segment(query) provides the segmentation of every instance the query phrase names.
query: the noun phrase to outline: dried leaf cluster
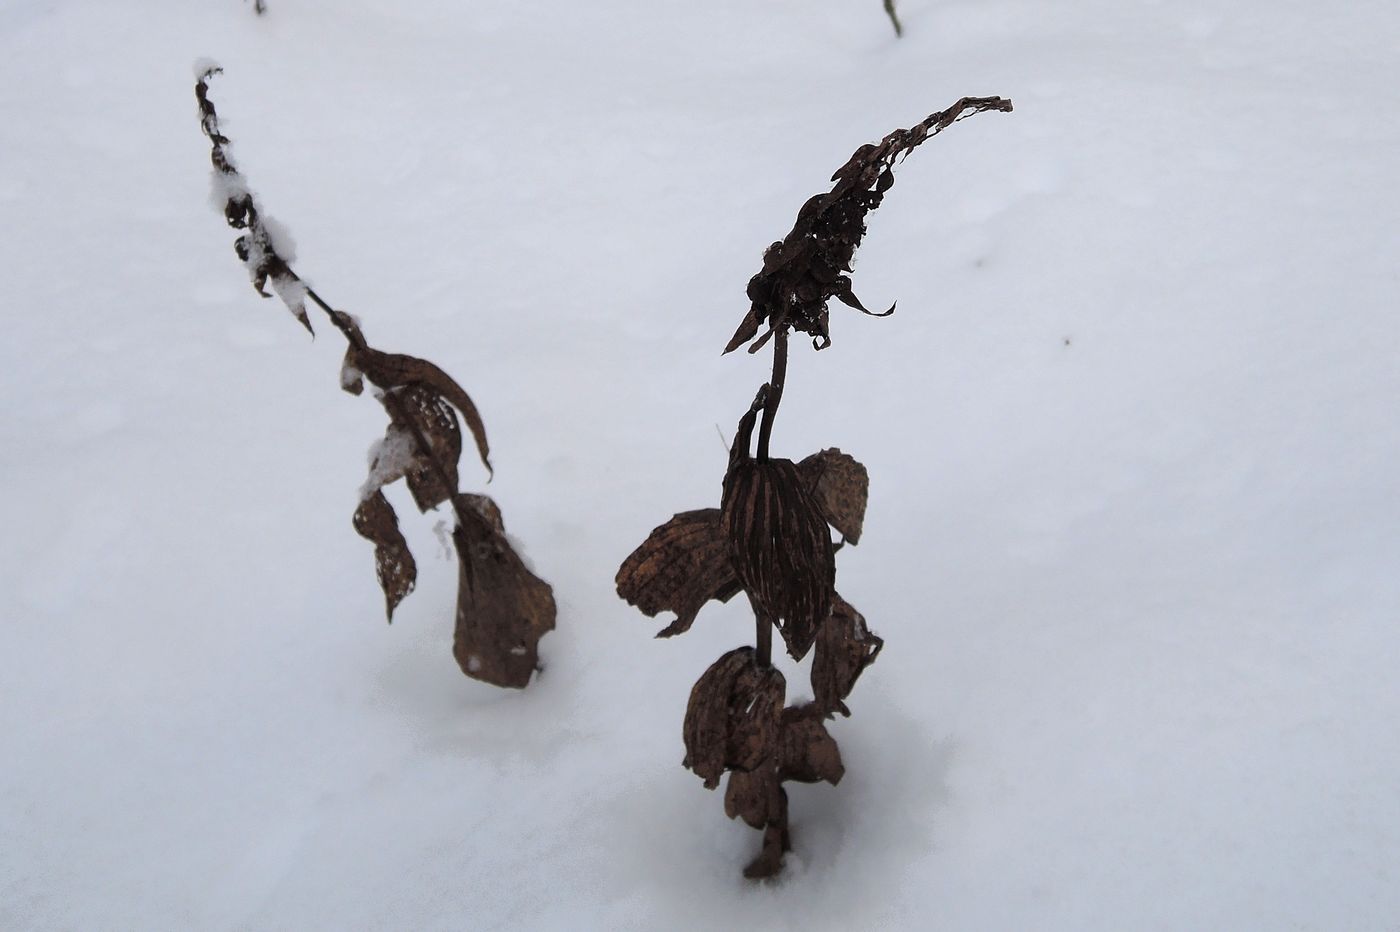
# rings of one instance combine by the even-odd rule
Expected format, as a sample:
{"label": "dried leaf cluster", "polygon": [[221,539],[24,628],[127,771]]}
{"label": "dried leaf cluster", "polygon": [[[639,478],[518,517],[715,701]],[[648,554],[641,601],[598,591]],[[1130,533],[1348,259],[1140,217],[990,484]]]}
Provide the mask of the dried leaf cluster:
{"label": "dried leaf cluster", "polygon": [[[837,448],[825,449],[796,462],[769,455],[771,432],[786,380],[788,332],[809,333],[817,350],[829,345],[827,301],[832,297],[869,314],[850,288],[851,259],[866,230],[865,219],[892,186],[894,161],[963,117],[987,110],[1011,111],[1011,101],[994,97],[963,99],[906,130],[893,131],[878,144],[861,147],[833,177],[835,187],[805,203],[790,234],[767,249],[762,268],[749,284],[750,309],[724,352],[752,342],[751,353],[773,340],[773,373],[738,424],[722,486],[720,507],[681,512],[655,530],[622,564],[615,579],[619,596],[651,617],[670,611],[676,616],[657,636],[669,637],[689,630],[701,608],[710,600],[727,601],[742,589],[756,616],[756,645],[729,651],[706,670],[691,691],[683,727],[685,764],[713,790],[727,773],[725,812],[764,832],[760,853],[744,870],[750,879],[774,876],[791,846],[784,781],[839,783],[845,767],[825,721],[851,712],[845,702],[863,671],[877,659],[884,642],[835,588],[835,552],[861,539],[868,496],[868,472],[862,464]],[[771,664],[771,638],[775,627],[794,660],[811,655],[812,703],[785,707],[785,677]]]}
{"label": "dried leaf cluster", "polygon": [[268,283],[308,331],[307,299],[321,308],[348,344],[339,382],[345,391],[359,396],[367,380],[390,418],[386,434],[372,449],[369,474],[352,519],[356,532],[374,544],[376,572],[385,596],[388,618],[416,585],[417,567],[383,488],[402,478],[419,510],[425,512],[447,503],[457,518],[452,535],[459,562],[459,587],[453,655],[466,675],[503,687],[524,688],[538,666],[537,641],[554,626],[556,610],[551,588],[527,568],[506,537],[499,509],[488,496],[459,492],[459,462],[463,447],[462,425],[464,421],[482,465],[491,472],[485,427],[474,403],[459,384],[433,363],[412,356],[382,352],[368,344],[355,317],[329,306],[293,272],[286,237],[262,212],[230,156],[230,141],[220,130],[216,110],[208,95],[208,81],[221,70],[215,65],[201,65],[195,89],[203,130],[210,140],[215,186],[228,225],[243,232],[234,249],[247,268],[255,289],[266,298]]}
{"label": "dried leaf cluster", "polygon": [[693,687],[683,726],[686,765],[713,789],[728,772],[725,813],[765,832],[761,853],[744,871],[751,879],[776,875],[790,846],[784,781],[838,783],[844,772],[840,753],[823,720],[849,712],[844,703],[861,671],[874,661],[883,642],[865,627],[863,618],[835,592],[833,527],[851,544],[860,537],[869,481],[864,466],[838,449],[825,449],[798,462],[776,459],[758,460],[748,452],[757,405],[741,421],[723,486],[722,507],[682,512],[657,529],[624,561],[616,577],[618,595],[651,616],[673,611],[677,618],[657,634],[666,638],[689,629],[701,607],[710,600],[726,601],[742,589],[748,596],[762,633],[776,626],[790,655],[799,660],[812,653],[811,683],[815,701],[784,709],[786,683],[765,645],[733,649],[713,664]]}

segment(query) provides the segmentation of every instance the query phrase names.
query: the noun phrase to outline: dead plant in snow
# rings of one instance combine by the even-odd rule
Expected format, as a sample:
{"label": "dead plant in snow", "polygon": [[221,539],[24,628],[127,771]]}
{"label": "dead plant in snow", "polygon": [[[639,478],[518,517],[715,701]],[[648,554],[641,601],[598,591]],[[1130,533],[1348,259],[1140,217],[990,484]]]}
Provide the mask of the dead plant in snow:
{"label": "dead plant in snow", "polygon": [[484,424],[471,398],[451,377],[431,362],[407,355],[385,353],[369,345],[355,317],[331,307],[293,271],[291,241],[279,225],[260,211],[257,201],[230,157],[230,141],[220,130],[216,110],[208,95],[208,82],[222,70],[212,63],[199,63],[195,90],[203,132],[210,139],[215,191],[229,226],[242,232],[233,245],[260,296],[271,297],[269,286],[308,332],[313,330],[307,311],[308,300],[321,309],[349,344],[339,380],[344,391],[360,395],[367,380],[390,418],[386,434],[371,452],[370,472],[353,517],[354,530],[374,544],[376,569],[390,620],[396,607],[414,588],[417,568],[383,488],[402,478],[423,513],[447,502],[457,518],[452,535],[459,561],[459,589],[454,640],[454,656],[466,675],[502,687],[525,688],[538,665],[537,641],[555,625],[556,608],[551,588],[527,568],[506,537],[498,506],[488,496],[458,491],[458,471],[463,442],[459,418],[465,422],[482,465],[491,473]]}
{"label": "dead plant in snow", "polygon": [[[851,260],[865,232],[865,219],[892,186],[895,161],[960,119],[986,110],[1011,111],[1009,99],[965,98],[910,128],[889,133],[879,144],[862,146],[833,177],[833,188],[806,201],[790,234],[767,249],[761,269],[747,285],[751,307],[724,352],[749,344],[751,353],[773,342],[772,374],[739,422],[722,485],[720,507],[681,512],[657,529],[624,561],[616,577],[618,594],[649,616],[672,611],[676,618],[657,635],[664,638],[688,631],[705,602],[746,594],[756,618],[756,644],[726,652],[693,687],[683,725],[685,764],[713,790],[728,772],[725,812],[764,832],[761,852],[744,870],[751,879],[776,875],[790,846],[785,781],[838,783],[845,771],[839,751],[824,722],[837,714],[850,715],[845,702],[861,673],[878,657],[884,643],[835,589],[835,552],[846,543],[857,545],[862,535],[868,488],[866,467],[838,449],[826,449],[796,462],[769,455],[772,427],[784,389],[790,331],[807,333],[818,351],[830,344],[828,302],[832,297],[871,315],[851,290]],[[772,632],[775,626],[795,661],[811,654],[812,703],[785,707],[785,679],[771,663]],[[830,528],[841,535],[834,545]]]}

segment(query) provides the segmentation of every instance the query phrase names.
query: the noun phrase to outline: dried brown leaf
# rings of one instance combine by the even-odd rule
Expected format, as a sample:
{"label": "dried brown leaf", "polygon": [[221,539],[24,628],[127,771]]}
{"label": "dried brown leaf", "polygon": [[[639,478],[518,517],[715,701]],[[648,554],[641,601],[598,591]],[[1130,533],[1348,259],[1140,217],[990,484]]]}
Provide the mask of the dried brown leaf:
{"label": "dried brown leaf", "polygon": [[686,750],[684,765],[701,777],[708,789],[716,787],[726,769],[749,771],[774,758],[777,752],[785,688],[784,677],[775,667],[758,665],[754,647],[741,647],[726,653],[707,669],[692,689],[683,726],[683,737]]}
{"label": "dried brown leaf", "polygon": [[[349,381],[349,386],[358,386],[360,374],[383,391],[419,384],[443,399],[460,413],[473,436],[481,461],[490,474],[489,450],[483,422],[473,402],[461,386],[434,363],[408,355],[384,353],[367,346],[359,347],[352,346],[346,357],[343,370],[355,373]],[[358,394],[358,387],[347,387],[348,391]],[[343,377],[342,384],[346,385],[347,380]]]}
{"label": "dried brown leaf", "polygon": [[752,828],[761,829],[768,825],[786,821],[786,796],[774,765],[770,762],[764,766],[750,772],[734,771],[729,774],[724,801],[726,815],[731,819],[740,818]]}
{"label": "dried brown leaf", "polygon": [[799,661],[808,652],[820,622],[828,615],[835,574],[834,553],[827,524],[802,475],[789,459],[752,460],[746,454],[734,456],[724,481],[721,522],[734,569],[758,611],[778,625],[790,655]]}
{"label": "dried brown leaf", "polygon": [[824,781],[836,785],[845,773],[837,743],[827,730],[822,718],[822,710],[813,704],[785,708],[783,715],[783,727],[779,759],[779,779],[808,783]]}
{"label": "dried brown leaf", "polygon": [[816,706],[829,716],[837,712],[849,717],[850,713],[844,701],[849,695],[863,670],[875,661],[884,643],[882,639],[869,630],[862,615],[838,594],[833,594],[831,614],[823,623],[817,635],[810,675]]}
{"label": "dried brown leaf", "polygon": [[414,458],[413,464],[405,473],[405,479],[420,510],[425,512],[450,499],[457,491],[459,461],[462,447],[461,435],[454,409],[432,390],[421,383],[410,383],[402,388],[392,390],[397,403],[386,407],[396,425],[404,418],[412,419],[413,426],[399,425],[412,435],[426,440],[432,452],[426,455],[420,451]]}
{"label": "dried brown leaf", "polygon": [[541,637],[555,627],[556,606],[551,587],[529,570],[505,536],[499,510],[490,497],[460,493],[456,498],[460,517],[452,536],[459,556],[459,591],[454,639],[454,655],[464,674],[501,687],[524,688],[539,665],[537,646]]}
{"label": "dried brown leaf", "polygon": [[398,526],[395,513],[382,492],[377,491],[359,504],[354,514],[353,524],[357,533],[375,544],[376,573],[386,598],[386,612],[390,622],[396,606],[414,589],[416,578],[416,563]]}
{"label": "dried brown leaf", "polygon": [[851,544],[858,544],[862,531],[868,496],[868,472],[862,464],[837,448],[829,448],[804,458],[798,465],[826,520]]}
{"label": "dried brown leaf", "polygon": [[727,601],[742,588],[730,562],[727,544],[720,530],[720,510],[711,508],[680,513],[658,528],[622,563],[615,580],[619,596],[651,618],[665,611],[676,612],[676,619],[656,636],[668,637],[688,631],[699,611],[708,600]]}

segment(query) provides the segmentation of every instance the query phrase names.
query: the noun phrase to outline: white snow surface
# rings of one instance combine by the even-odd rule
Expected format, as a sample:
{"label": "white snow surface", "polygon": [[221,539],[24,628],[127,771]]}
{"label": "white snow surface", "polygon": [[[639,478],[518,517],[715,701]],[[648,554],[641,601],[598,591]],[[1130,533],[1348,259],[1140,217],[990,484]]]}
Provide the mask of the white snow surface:
{"label": "white snow surface", "polygon": [[[0,215],[4,215],[0,542],[0,929],[1394,929],[1400,920],[1400,271],[1400,7],[1387,1],[899,0],[907,36],[896,41],[877,0],[687,0],[473,3],[438,0],[272,0],[265,18],[238,2],[12,0],[0,9]],[[779,882],[750,885],[738,873],[759,840],[681,765],[681,720],[691,684],[714,658],[753,637],[744,600],[705,608],[691,633],[668,641],[612,591],[619,561],[672,512],[718,504],[723,445],[767,371],[767,354],[721,356],[763,252],[852,151],[967,94],[1010,96],[1017,110],[964,121],[911,155],[869,227],[854,286],[869,307],[900,304],[884,321],[834,307],[830,350],[796,341],[774,448],[793,457],[838,445],[871,469],[866,535],[839,555],[839,588],[888,642],[833,728],[848,768],[842,784],[792,790],[795,849]],[[523,693],[466,680],[449,654],[457,572],[401,488],[390,490],[420,565],[420,585],[386,627],[370,548],[349,526],[366,444],[384,431],[380,405],[339,391],[340,338],[320,320],[316,341],[250,290],[221,217],[208,209],[208,147],[197,122],[189,63],[207,54],[227,68],[210,89],[253,190],[294,231],[322,296],[361,315],[376,347],[430,357],[472,393],[490,430],[495,482],[463,460],[463,488],[489,491],[560,602],[541,677]],[[806,694],[806,670],[787,663],[790,697]]]}

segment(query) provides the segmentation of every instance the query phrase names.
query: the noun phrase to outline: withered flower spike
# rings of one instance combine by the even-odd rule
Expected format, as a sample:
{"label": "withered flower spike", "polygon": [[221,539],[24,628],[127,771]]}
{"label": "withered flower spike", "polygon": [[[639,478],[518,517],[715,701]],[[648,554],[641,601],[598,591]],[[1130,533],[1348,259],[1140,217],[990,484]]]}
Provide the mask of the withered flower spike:
{"label": "withered flower spike", "polygon": [[211,162],[214,168],[217,189],[225,194],[224,217],[231,228],[248,230],[235,241],[235,252],[248,270],[255,291],[265,299],[273,296],[265,289],[270,280],[275,292],[305,329],[315,337],[305,306],[308,289],[290,268],[287,257],[281,254],[246,182],[228,154],[229,138],[220,131],[216,108],[208,96],[208,81],[223,70],[217,66],[206,66],[198,74],[195,92],[200,113],[201,129],[211,142]]}
{"label": "withered flower spike", "polygon": [[[812,197],[804,204],[789,235],[767,248],[761,270],[749,281],[747,293],[752,305],[724,350],[726,354],[753,340],[766,320],[771,330],[790,329],[810,334],[817,350],[829,345],[828,302],[833,297],[873,317],[893,314],[894,306],[879,316],[867,310],[853,292],[849,275],[854,253],[866,231],[865,216],[878,207],[894,181],[894,162],[963,117],[990,110],[1009,112],[1013,104],[1002,97],[963,98],[945,110],[933,113],[915,126],[890,133],[877,145],[864,145],[831,177],[835,184],[829,192]],[[897,25],[892,6],[886,6]]]}

